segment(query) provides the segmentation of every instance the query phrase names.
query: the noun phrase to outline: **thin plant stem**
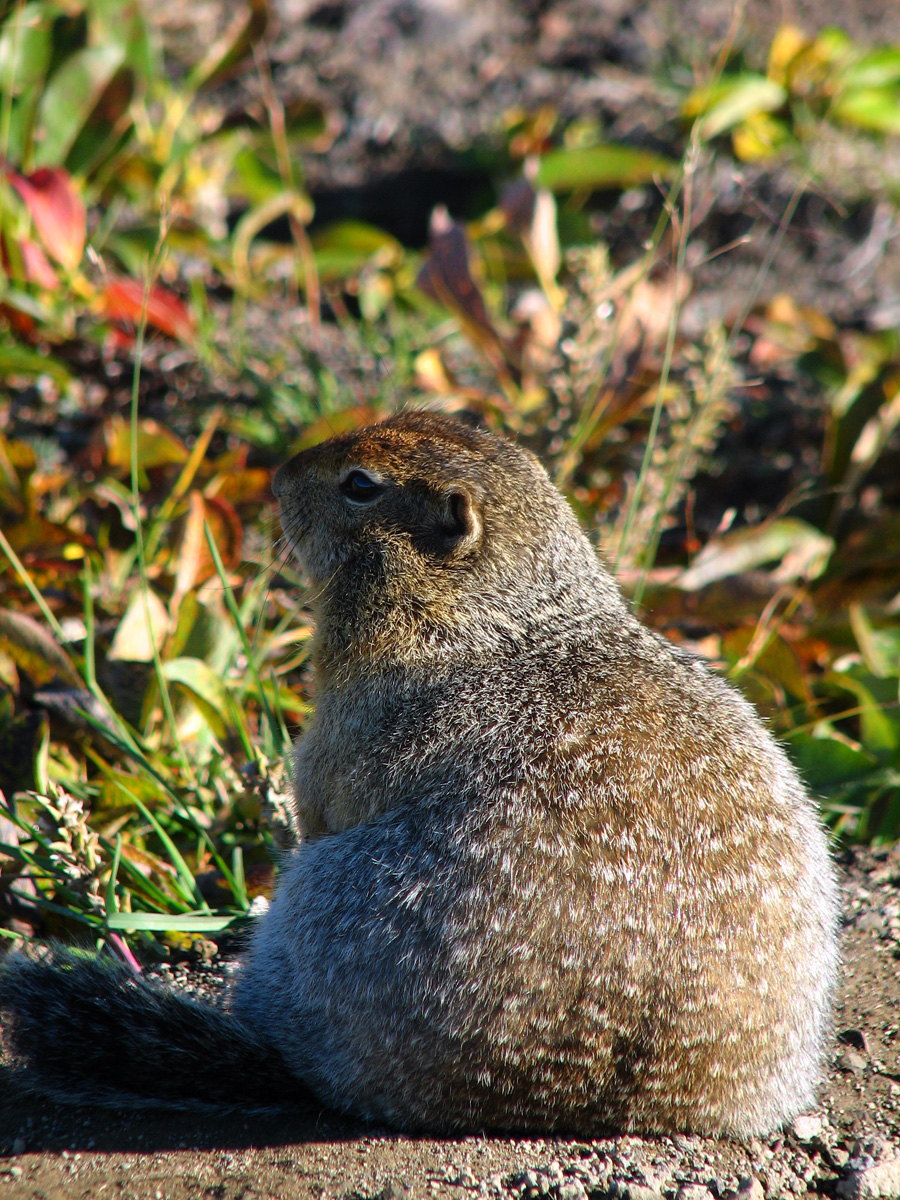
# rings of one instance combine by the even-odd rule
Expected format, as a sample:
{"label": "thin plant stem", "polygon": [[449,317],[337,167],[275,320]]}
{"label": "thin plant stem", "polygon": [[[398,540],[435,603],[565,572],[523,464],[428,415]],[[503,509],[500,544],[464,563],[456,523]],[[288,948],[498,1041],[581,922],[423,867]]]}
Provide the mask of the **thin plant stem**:
{"label": "thin plant stem", "polygon": [[181,766],[192,788],[197,790],[197,780],[192,766],[185,752],[178,730],[167,682],[164,676],[162,662],[153,632],[149,600],[149,584],[143,526],[140,509],[138,441],[139,386],[147,320],[147,311],[151,289],[162,262],[166,232],[166,224],[164,214],[160,224],[160,234],[145,277],[140,318],[136,332],[135,351],[135,365],[132,382],[130,414],[130,468],[132,513],[135,526],[135,540],[145,621],[163,710]]}
{"label": "thin plant stem", "polygon": [[[689,234],[690,202],[688,198],[683,215],[676,258],[675,284],[664,355],[650,427],[640,469],[616,556],[614,569],[618,569],[619,564],[626,551],[632,527],[638,512],[654,452],[671,369],[680,310],[677,301],[677,284],[683,274],[687,241]],[[698,146],[697,124],[695,123],[689,147],[683,159],[682,179],[685,183],[686,193],[689,197],[692,174],[695,169]],[[667,200],[667,209],[674,204],[676,197]],[[633,602],[639,603],[639,598]]]}
{"label": "thin plant stem", "polygon": [[[699,149],[698,131],[695,124],[685,162],[683,191],[684,199],[681,227],[676,256],[672,304],[669,319],[664,355],[650,431],[633,499],[617,553],[616,566],[626,550],[631,526],[638,509],[649,471],[669,382],[681,308],[678,302],[679,284],[684,276],[687,245],[690,232],[692,212],[693,180]],[[641,559],[641,572],[632,602],[636,607],[640,605],[645,585],[648,566],[655,556],[665,505],[664,498],[658,505],[647,549]],[[671,474],[667,489],[675,482]]]}
{"label": "thin plant stem", "polygon": [[[294,192],[296,188],[287,135],[284,107],[275,90],[268,61],[258,46],[254,46],[254,57],[260,80],[282,184],[287,191]],[[308,233],[292,209],[288,214],[289,225],[303,269],[312,346],[318,352],[321,348],[321,300],[319,276],[313,248]]]}
{"label": "thin plant stem", "polygon": [[[596,429],[605,409],[605,404],[598,402],[587,413],[582,415],[571,434],[566,451],[555,474],[555,483],[564,490],[577,465],[581,449]],[[654,263],[662,239],[669,225],[674,208],[684,182],[684,158],[670,189],[631,286],[632,288],[645,279]],[[626,305],[620,308],[610,337],[603,349],[596,373],[603,384],[625,315]]]}

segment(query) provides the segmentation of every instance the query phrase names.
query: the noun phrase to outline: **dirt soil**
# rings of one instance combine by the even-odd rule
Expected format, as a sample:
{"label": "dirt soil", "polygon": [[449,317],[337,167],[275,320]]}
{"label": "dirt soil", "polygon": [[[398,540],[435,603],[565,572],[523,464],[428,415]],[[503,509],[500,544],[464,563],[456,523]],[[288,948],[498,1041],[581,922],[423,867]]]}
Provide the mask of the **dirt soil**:
{"label": "dirt soil", "polygon": [[[818,1107],[777,1137],[744,1142],[687,1136],[651,1138],[614,1136],[587,1141],[476,1136],[455,1140],[401,1137],[324,1112],[315,1115],[263,1117],[121,1112],[54,1105],[19,1092],[0,1076],[0,1195],[5,1199],[78,1200],[106,1195],[156,1200],[204,1197],[227,1200],[257,1197],[451,1198],[484,1197],[567,1200],[621,1196],[622,1200],[710,1200],[736,1195],[750,1200],[815,1193],[847,1197],[900,1196],[900,849],[848,852],[841,863],[845,897],[844,973],[836,1014],[835,1048]],[[183,983],[204,987],[203,974],[222,975],[215,964],[180,974]]]}
{"label": "dirt soil", "polygon": [[[850,0],[839,7],[816,0],[704,0],[686,7],[671,0],[271,0],[269,64],[276,92],[287,108],[313,99],[327,111],[335,138],[304,156],[303,171],[315,204],[315,227],[342,218],[363,219],[388,230],[412,247],[425,244],[430,213],[440,203],[459,219],[479,216],[496,201],[497,174],[505,159],[505,122],[515,108],[531,114],[547,105],[559,115],[561,129],[575,117],[599,123],[605,137],[677,156],[684,131],[678,108],[693,80],[706,78],[724,40],[730,36],[753,66],[764,67],[767,48],[781,23],[792,22],[810,34],[836,22],[861,44],[900,43],[900,5],[882,0]],[[878,143],[828,124],[806,143],[802,165],[740,164],[703,154],[696,165],[691,260],[693,291],[681,317],[682,332],[693,337],[712,320],[733,317],[756,288],[762,301],[781,291],[844,322],[889,329],[900,320],[900,242],[890,180],[900,177],[900,139]],[[218,0],[149,0],[148,7],[162,35],[170,74],[183,73],[234,17],[233,6]],[[595,199],[595,226],[617,261],[633,261],[656,221],[662,196],[651,186]],[[211,97],[227,109],[263,113],[258,73],[251,63]],[[793,218],[783,232],[778,228],[805,168],[810,172]],[[509,163],[510,178],[520,173],[520,163]],[[770,263],[773,237],[779,248]]]}

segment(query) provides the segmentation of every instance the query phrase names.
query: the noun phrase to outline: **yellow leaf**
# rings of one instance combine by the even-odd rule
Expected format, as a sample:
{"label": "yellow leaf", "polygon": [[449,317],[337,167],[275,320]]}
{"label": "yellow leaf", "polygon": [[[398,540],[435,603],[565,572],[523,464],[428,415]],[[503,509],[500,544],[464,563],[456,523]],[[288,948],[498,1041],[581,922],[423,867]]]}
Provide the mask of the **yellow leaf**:
{"label": "yellow leaf", "polygon": [[421,352],[416,356],[414,365],[417,386],[423,390],[439,394],[449,394],[453,389],[453,385],[447,373],[439,352],[436,348],[430,348]]}
{"label": "yellow leaf", "polygon": [[152,662],[154,647],[161,647],[169,626],[169,617],[163,602],[149,588],[139,589],[132,596],[125,613],[117,629],[108,655],[109,659],[136,662]]}
{"label": "yellow leaf", "polygon": [[[184,442],[173,432],[152,419],[145,419],[138,422],[137,437],[137,456],[139,466],[144,470],[167,465],[184,463],[189,455]],[[106,428],[107,456],[110,467],[129,468],[131,464],[131,425],[120,416],[116,415],[110,418]]]}
{"label": "yellow leaf", "polygon": [[789,68],[800,53],[810,45],[810,41],[800,28],[786,23],[777,30],[770,47],[767,70],[768,78],[780,84],[786,84],[788,80]]}
{"label": "yellow leaf", "polygon": [[17,665],[28,674],[34,683],[39,686],[58,679],[71,686],[82,687],[82,681],[72,661],[45,627],[26,614],[0,608],[0,646]]}
{"label": "yellow leaf", "polygon": [[790,139],[790,131],[786,123],[762,112],[751,116],[733,131],[732,138],[735,154],[742,161],[749,162],[771,157]]}

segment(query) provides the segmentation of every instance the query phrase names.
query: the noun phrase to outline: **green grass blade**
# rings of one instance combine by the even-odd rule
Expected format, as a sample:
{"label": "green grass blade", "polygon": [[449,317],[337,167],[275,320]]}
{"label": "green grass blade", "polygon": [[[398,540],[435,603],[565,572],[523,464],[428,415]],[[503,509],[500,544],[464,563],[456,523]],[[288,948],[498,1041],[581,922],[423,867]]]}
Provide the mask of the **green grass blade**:
{"label": "green grass blade", "polygon": [[[268,722],[274,727],[274,718],[264,692],[259,674],[231,587],[228,582],[223,563],[217,545],[207,522],[204,522],[205,535],[223,590],[224,600],[234,623],[248,662],[248,668],[257,687],[260,702]],[[257,754],[252,757],[257,761]]]}
{"label": "green grass blade", "polygon": [[110,876],[106,890],[106,910],[108,915],[116,913],[118,909],[116,894],[115,890],[116,886],[122,849],[122,837],[119,833],[116,838],[116,845],[110,871]]}
{"label": "green grass blade", "polygon": [[241,914],[223,915],[199,914],[195,912],[184,914],[125,913],[121,912],[108,917],[105,924],[108,929],[120,932],[132,932],[136,931],[157,932],[179,931],[184,932],[218,932],[225,929],[241,918]]}
{"label": "green grass blade", "polygon": [[123,788],[122,790],[127,794],[144,817],[151,825],[163,844],[178,874],[178,878],[185,891],[185,895],[192,897],[202,910],[208,913],[210,910],[200,894],[194,877],[181,854],[169,835],[154,815],[135,794]]}
{"label": "green grass blade", "polygon": [[234,846],[232,853],[232,871],[234,882],[232,889],[239,902],[239,906],[245,911],[249,908],[249,898],[247,893],[242,850],[241,846]]}

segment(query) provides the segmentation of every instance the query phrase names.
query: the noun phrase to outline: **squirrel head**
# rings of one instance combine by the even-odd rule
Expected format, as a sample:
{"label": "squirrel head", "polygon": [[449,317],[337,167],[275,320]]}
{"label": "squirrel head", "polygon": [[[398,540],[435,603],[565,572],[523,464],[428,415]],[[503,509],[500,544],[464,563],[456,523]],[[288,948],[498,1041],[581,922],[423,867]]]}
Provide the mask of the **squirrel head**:
{"label": "squirrel head", "polygon": [[556,576],[574,567],[576,577],[602,570],[568,506],[533,455],[505,439],[435,413],[411,410],[371,427],[336,437],[298,454],[276,473],[272,490],[280,502],[283,531],[315,587],[318,655],[402,658],[421,663],[428,654],[488,649],[492,638],[521,634],[537,595],[545,600]]}

